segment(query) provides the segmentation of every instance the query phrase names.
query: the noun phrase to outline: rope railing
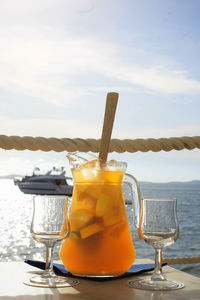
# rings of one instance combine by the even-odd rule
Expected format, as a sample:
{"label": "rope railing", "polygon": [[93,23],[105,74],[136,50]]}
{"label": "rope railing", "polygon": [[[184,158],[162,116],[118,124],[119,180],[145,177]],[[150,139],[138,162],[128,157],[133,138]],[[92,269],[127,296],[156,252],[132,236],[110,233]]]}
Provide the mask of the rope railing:
{"label": "rope railing", "polygon": [[[51,151],[60,152],[65,151],[72,152],[77,151],[84,152],[88,152],[90,151],[95,153],[99,152],[100,143],[100,139],[86,139],[76,138],[72,139],[68,138],[50,138],[40,137],[22,136],[24,137],[16,136],[12,136],[0,135],[0,148],[7,150],[26,150],[35,151],[39,150],[44,151]],[[156,139],[154,138],[142,139],[122,139],[124,140],[116,139],[112,139],[110,143],[109,152],[116,152],[120,153],[127,152],[134,153],[139,151],[144,152],[153,151],[153,152],[177,150],[181,150],[186,149],[191,150],[196,148],[200,149],[200,136],[196,136],[190,137],[185,136],[181,137],[160,138]]]}
{"label": "rope railing", "polygon": [[161,260],[165,263],[170,264],[187,264],[200,263],[200,257],[177,257],[173,258],[164,258]]}

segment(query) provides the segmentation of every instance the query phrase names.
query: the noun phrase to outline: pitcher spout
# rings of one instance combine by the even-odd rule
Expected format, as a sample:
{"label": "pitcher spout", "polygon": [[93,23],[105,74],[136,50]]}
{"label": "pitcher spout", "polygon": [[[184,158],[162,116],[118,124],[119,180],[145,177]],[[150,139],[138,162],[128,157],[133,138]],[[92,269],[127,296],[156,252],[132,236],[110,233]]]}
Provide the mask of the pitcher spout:
{"label": "pitcher spout", "polygon": [[68,152],[66,155],[67,158],[71,167],[74,168],[75,168],[87,161],[87,159],[86,159],[81,156],[80,156],[79,152]]}

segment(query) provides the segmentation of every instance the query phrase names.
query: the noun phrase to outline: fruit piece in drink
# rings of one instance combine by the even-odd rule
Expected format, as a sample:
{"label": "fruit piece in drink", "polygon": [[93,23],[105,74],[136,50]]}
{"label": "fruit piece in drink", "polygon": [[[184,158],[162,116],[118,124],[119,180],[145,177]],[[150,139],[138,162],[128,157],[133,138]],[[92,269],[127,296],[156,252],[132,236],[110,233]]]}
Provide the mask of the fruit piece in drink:
{"label": "fruit piece in drink", "polygon": [[96,222],[94,223],[89,225],[85,227],[80,230],[80,235],[82,239],[84,239],[101,231],[105,228],[104,227],[101,223]]}
{"label": "fruit piece in drink", "polygon": [[79,184],[77,191],[78,194],[82,197],[88,197],[88,196],[93,198],[97,198],[96,197],[101,191],[103,187],[104,181],[103,181],[99,183],[97,183]]}
{"label": "fruit piece in drink", "polygon": [[71,231],[75,231],[76,232],[80,230],[80,229],[93,221],[94,215],[89,211],[87,210],[79,209],[74,211],[70,214],[69,219],[70,223]]}
{"label": "fruit piece in drink", "polygon": [[116,238],[117,240],[119,237],[123,232],[126,228],[127,225],[125,221],[120,221],[122,222],[117,223],[110,227],[110,228],[109,232],[111,236]]}
{"label": "fruit piece in drink", "polygon": [[76,242],[77,241],[80,239],[80,232],[78,231],[79,232],[72,231],[70,234],[70,238],[74,241]]}
{"label": "fruit piece in drink", "polygon": [[107,214],[104,216],[103,215],[103,220],[104,226],[111,226],[115,224],[123,221],[123,219],[120,213],[119,209],[115,209],[113,210],[112,210]]}
{"label": "fruit piece in drink", "polygon": [[96,215],[97,217],[101,217],[105,215],[110,208],[111,204],[110,197],[108,195],[104,194],[100,194],[100,195],[97,200],[96,209]]}
{"label": "fruit piece in drink", "polygon": [[96,201],[96,199],[92,197],[88,196],[82,196],[84,197],[79,197],[78,203],[79,209],[85,211],[85,210],[90,212],[91,214],[95,215]]}

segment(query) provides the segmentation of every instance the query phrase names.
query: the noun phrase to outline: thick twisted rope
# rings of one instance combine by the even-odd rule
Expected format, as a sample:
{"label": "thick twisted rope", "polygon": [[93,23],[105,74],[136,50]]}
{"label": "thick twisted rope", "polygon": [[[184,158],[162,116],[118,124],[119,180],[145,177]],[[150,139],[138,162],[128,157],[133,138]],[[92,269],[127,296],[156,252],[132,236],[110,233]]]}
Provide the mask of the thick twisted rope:
{"label": "thick twisted rope", "polygon": [[168,264],[185,264],[200,263],[200,257],[183,257],[181,258],[178,257],[174,258],[163,258],[163,260],[162,261]]}
{"label": "thick twisted rope", "polygon": [[[36,137],[26,136],[22,137],[18,136],[12,136],[0,135],[0,148],[7,150],[28,150],[35,151],[39,150],[44,151],[51,151],[60,152],[65,151],[72,152],[76,151],[85,152],[99,152],[100,140],[98,139],[88,139],[74,138],[76,139],[64,138],[59,139],[51,137],[53,138]],[[109,152],[116,152],[120,153],[127,152],[133,153],[138,151],[145,152],[151,151],[156,152],[162,151],[181,150],[186,149],[191,150],[196,148],[200,149],[200,136],[196,136],[190,137],[185,136],[183,137],[159,138],[157,139],[152,138],[146,139],[126,139],[122,140],[118,139],[112,139],[110,145]]]}

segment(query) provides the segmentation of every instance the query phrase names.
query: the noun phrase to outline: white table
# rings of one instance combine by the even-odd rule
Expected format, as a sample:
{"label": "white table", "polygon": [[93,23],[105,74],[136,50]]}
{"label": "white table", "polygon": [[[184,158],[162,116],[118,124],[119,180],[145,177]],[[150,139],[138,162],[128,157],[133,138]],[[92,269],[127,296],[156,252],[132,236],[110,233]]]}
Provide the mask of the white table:
{"label": "white table", "polygon": [[[73,287],[61,288],[40,288],[27,286],[23,284],[23,280],[24,280],[34,274],[31,274],[39,270],[22,262],[0,262],[0,300],[48,300],[52,299],[57,300],[65,299],[72,300],[111,300],[109,299],[118,300],[138,300],[136,299],[145,300],[169,300],[174,299],[189,300],[193,299],[194,300],[200,299],[200,278],[193,276],[170,267],[166,266],[162,269],[168,278],[180,281],[185,284],[185,288],[179,290],[162,292],[156,291],[146,291],[130,288],[127,283],[131,279],[137,276],[104,282],[96,282],[84,279],[80,279],[80,284]],[[148,261],[140,260],[136,263],[143,263]],[[137,277],[148,277],[150,275],[141,275]]]}

